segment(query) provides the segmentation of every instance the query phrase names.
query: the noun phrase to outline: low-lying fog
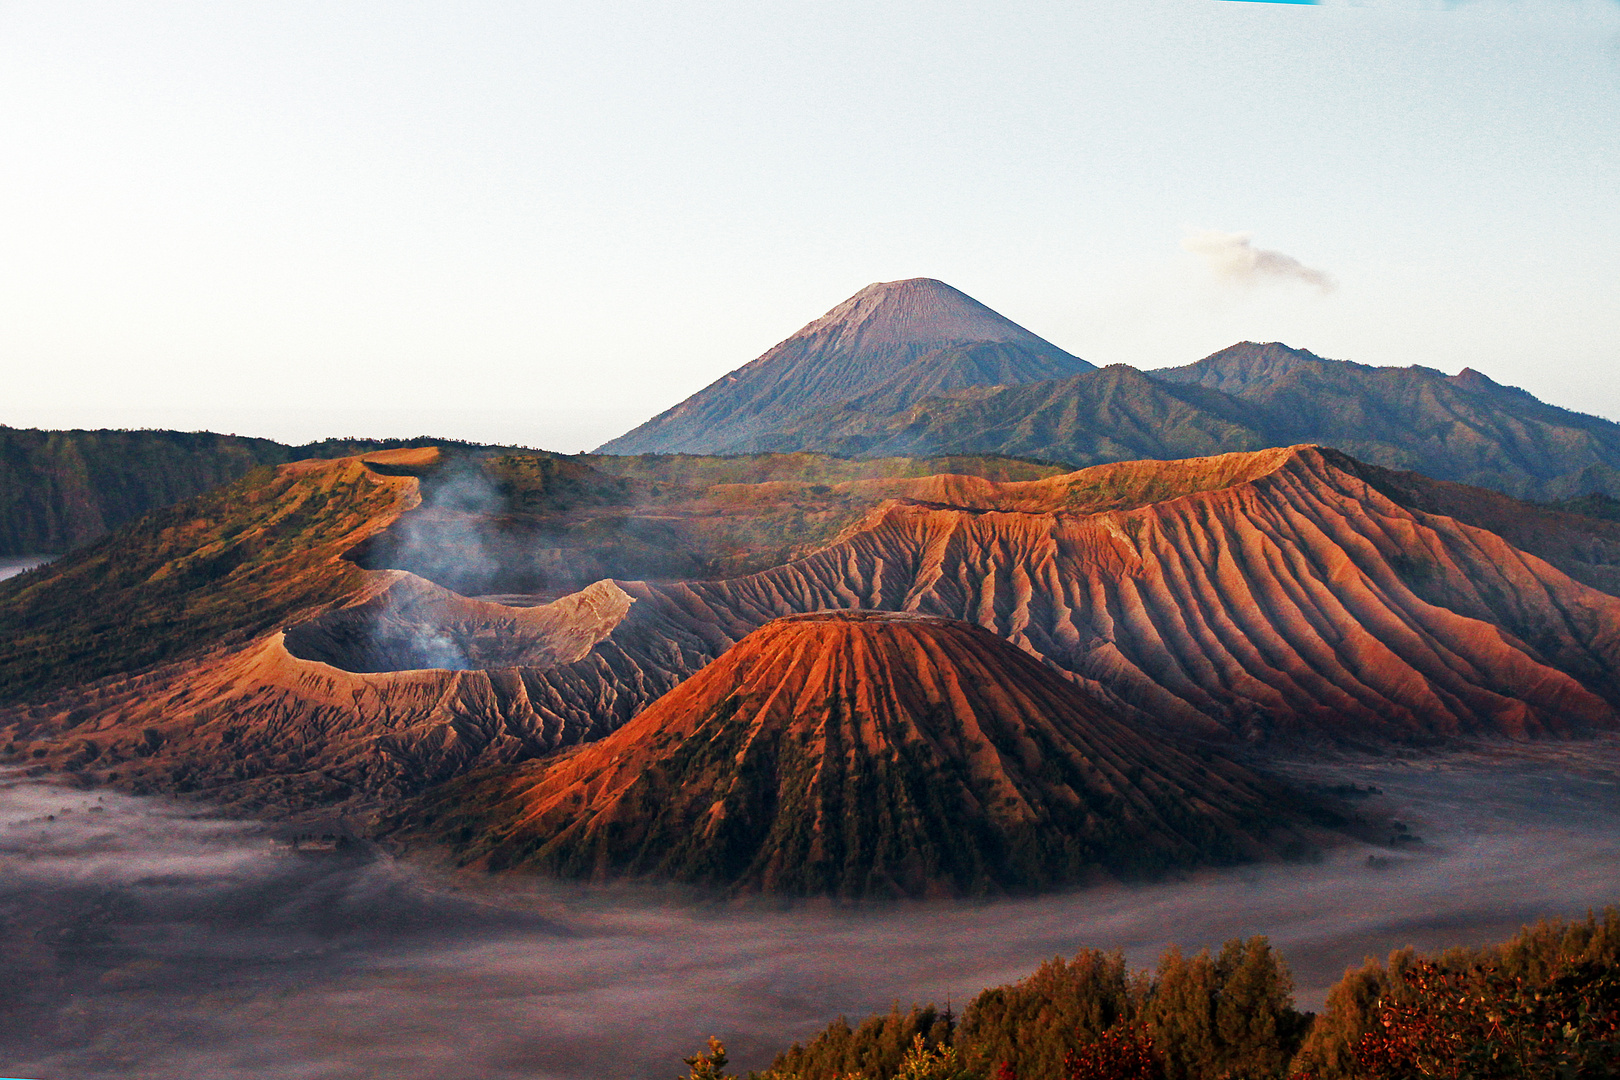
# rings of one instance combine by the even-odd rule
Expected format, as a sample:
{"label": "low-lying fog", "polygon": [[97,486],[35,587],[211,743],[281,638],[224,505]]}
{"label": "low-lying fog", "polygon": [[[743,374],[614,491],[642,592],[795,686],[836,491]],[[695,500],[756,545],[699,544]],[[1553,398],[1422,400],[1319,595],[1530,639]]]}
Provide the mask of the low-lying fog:
{"label": "low-lying fog", "polygon": [[1405,943],[1425,947],[1496,940],[1541,915],[1576,916],[1620,899],[1620,740],[1523,747],[1483,747],[1439,757],[1290,766],[1295,777],[1382,788],[1365,806],[1392,813],[1425,839],[1369,867],[1369,848],[1350,845],[1318,863],[1208,874],[1183,882],[990,904],[931,904],[853,911],[696,908],[624,894],[482,878],[469,886],[390,858],[272,852],[262,827],[199,816],[199,807],[0,777],[0,1073],[28,1077],[407,1078],[670,1077],[711,1032],[725,1039],[742,1067],[762,1066],[773,1051],[814,1032],[841,1012],[854,1017],[916,1001],[965,1002],[982,987],[1019,978],[1045,958],[1084,946],[1117,947],[1145,965],[1170,941],[1192,950],[1233,936],[1267,932],[1294,968],[1303,1006],[1315,1006],[1346,966]]}

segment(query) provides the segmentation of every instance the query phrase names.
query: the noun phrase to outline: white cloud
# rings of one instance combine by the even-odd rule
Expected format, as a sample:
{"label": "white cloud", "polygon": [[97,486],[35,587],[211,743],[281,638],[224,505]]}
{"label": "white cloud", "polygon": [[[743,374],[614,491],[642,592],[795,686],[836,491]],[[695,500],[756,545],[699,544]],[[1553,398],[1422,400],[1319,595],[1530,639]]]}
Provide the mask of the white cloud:
{"label": "white cloud", "polygon": [[1217,278],[1233,284],[1245,286],[1293,282],[1311,285],[1324,293],[1331,292],[1336,286],[1334,279],[1325,272],[1308,267],[1293,257],[1280,252],[1257,248],[1252,243],[1249,233],[1230,233],[1202,228],[1182,240],[1183,249],[1202,258],[1209,269]]}

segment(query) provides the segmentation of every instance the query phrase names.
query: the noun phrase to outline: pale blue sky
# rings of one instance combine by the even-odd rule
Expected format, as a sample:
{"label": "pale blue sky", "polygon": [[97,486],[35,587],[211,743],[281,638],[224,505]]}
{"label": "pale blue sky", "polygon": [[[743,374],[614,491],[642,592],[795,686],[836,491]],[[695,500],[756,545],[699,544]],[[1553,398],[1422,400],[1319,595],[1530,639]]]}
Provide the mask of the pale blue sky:
{"label": "pale blue sky", "polygon": [[[871,280],[939,276],[1087,360],[1153,366],[1188,362],[1239,339],[1277,340],[1365,363],[1475,367],[1558,403],[1620,419],[1620,3],[1607,0],[1292,5],[1199,0],[997,3],[281,3],[0,3],[0,424],[58,426],[185,426],[300,439],[329,434],[441,434],[578,450],[621,432],[751,358]],[[1200,229],[1242,234],[1334,279],[1331,292],[1285,276],[1223,274],[1182,242]]]}

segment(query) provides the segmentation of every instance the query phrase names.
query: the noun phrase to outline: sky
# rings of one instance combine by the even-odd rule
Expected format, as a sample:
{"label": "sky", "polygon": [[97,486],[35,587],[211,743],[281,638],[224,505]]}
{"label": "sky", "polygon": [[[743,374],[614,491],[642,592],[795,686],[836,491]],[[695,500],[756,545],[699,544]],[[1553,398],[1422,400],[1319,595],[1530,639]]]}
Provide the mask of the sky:
{"label": "sky", "polygon": [[649,3],[0,2],[0,423],[16,426],[203,428],[284,439],[430,434],[578,452],[619,434],[756,356],[870,281],[939,277],[1091,362],[1153,367],[1187,363],[1241,339],[1274,340],[1361,363],[1477,369],[1561,405],[1620,420],[1620,4],[1613,0],[1333,0],[1315,5],[1204,0]]}

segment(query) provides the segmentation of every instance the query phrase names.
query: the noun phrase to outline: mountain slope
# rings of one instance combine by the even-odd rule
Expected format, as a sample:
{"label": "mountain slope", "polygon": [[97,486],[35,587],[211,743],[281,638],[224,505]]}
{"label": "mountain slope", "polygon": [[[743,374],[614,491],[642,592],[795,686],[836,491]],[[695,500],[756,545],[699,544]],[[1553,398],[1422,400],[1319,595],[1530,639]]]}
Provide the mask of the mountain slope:
{"label": "mountain slope", "polygon": [[1073,885],[1106,876],[1141,876],[1176,867],[1235,861],[1300,843],[1301,803],[1285,790],[1211,754],[1194,755],[1108,715],[1071,684],[1000,638],[967,623],[913,614],[857,611],[786,617],[755,631],[607,739],[570,754],[472,778],[435,791],[407,821],[459,848],[461,862],[493,869],[524,868],[591,880],[644,876],[731,891],[867,897],[982,894]]}
{"label": "mountain slope", "polygon": [[[597,450],[609,454],[737,452],[749,439],[776,429],[806,411],[855,398],[897,379],[890,392],[926,392],[977,384],[987,379],[1026,381],[1059,377],[1092,367],[940,281],[920,278],[870,285],[750,363],[730,373],[673,408]],[[963,358],[962,346],[997,345],[994,357]],[[941,375],[929,374],[930,367],[946,369]]]}
{"label": "mountain slope", "polygon": [[1334,446],[1364,461],[1533,499],[1554,501],[1596,492],[1620,495],[1620,424],[1544,404],[1524,391],[1500,385],[1469,369],[1454,377],[1423,367],[1377,367],[1325,359],[1278,344],[1241,343],[1189,366],[1143,373],[1122,365],[1045,382],[959,390],[911,398],[872,396],[824,407],[756,436],[745,445],[751,449],[860,455],[994,453],[1064,462],[1076,466],[1146,457],[1163,459],[1309,443]]}
{"label": "mountain slope", "polygon": [[924,398],[976,387],[1020,385],[1048,380],[1071,373],[1054,364],[1047,357],[1017,342],[989,342],[977,344],[950,346],[929,352],[897,371],[894,376],[874,389],[845,403],[849,407],[881,412],[899,409]]}
{"label": "mountain slope", "polygon": [[660,457],[649,459],[546,454],[494,455],[479,447],[451,444],[262,467],[234,483],[150,513],[102,540],[0,585],[0,703],[123,673],[296,621],[299,613],[350,600],[390,577],[367,577],[361,570],[408,570],[465,593],[518,593],[524,605],[577,591],[605,577],[678,579],[730,568],[733,574],[771,567],[825,543],[884,499],[929,490],[926,479],[944,466],[1002,477],[1044,477],[1061,470],[1019,461],[958,458],[935,462],[907,459],[852,461],[809,455],[739,458]]}
{"label": "mountain slope", "polygon": [[424,506],[412,512],[402,528],[389,530],[351,557],[370,569],[406,569],[467,595],[561,596],[604,578],[674,580],[736,576],[779,565],[824,545],[883,499],[916,489],[910,480],[950,470],[978,477],[1020,479],[1059,475],[1061,467],[997,458],[843,460],[820,455],[750,455],[730,457],[524,454],[484,457],[477,473],[461,470],[454,479],[424,478]]}
{"label": "mountain slope", "polygon": [[0,556],[62,553],[82,546],[146,514],[239,479],[255,468],[314,458],[326,458],[435,444],[435,440],[334,440],[291,446],[270,440],[211,433],[156,430],[47,430],[0,427]]}
{"label": "mountain slope", "polygon": [[[161,510],[29,574],[0,583],[0,753],[33,739],[30,764],[94,773],[141,790],[208,788],[270,809],[419,786],[481,763],[525,757],[608,732],[620,719],[614,683],[628,667],[595,657],[560,697],[541,672],[582,656],[620,621],[631,600],[612,583],[584,589],[594,576],[728,564],[774,566],[773,552],[822,544],[873,506],[897,494],[931,490],[933,463],[908,459],[850,461],[805,455],[765,458],[602,458],[541,454],[493,456],[442,453],[432,447],[260,469],[234,484]],[[462,597],[393,566],[514,590],[537,578],[564,600],[524,594],[515,608]],[[995,476],[1042,477],[1058,470],[1017,461],[956,458],[949,465]],[[355,668],[357,673],[290,655],[287,642]]]}
{"label": "mountain slope", "polygon": [[[1185,462],[1116,464],[1029,484],[1002,485],[966,506],[898,502],[877,510],[843,542],[793,564],[732,581],[654,587],[623,583],[637,603],[608,641],[650,686],[672,661],[673,643],[689,672],[761,623],[797,611],[858,607],[919,611],[975,621],[1052,664],[1148,723],[1215,737],[1266,740],[1306,737],[1369,743],[1485,731],[1517,735],[1614,725],[1620,696],[1620,602],[1466,520],[1395,502],[1427,482],[1388,473],[1318,448],[1295,448]],[[1524,538],[1584,577],[1613,589],[1620,548],[1613,527],[1521,506]]]}
{"label": "mountain slope", "polygon": [[1426,367],[1379,367],[1326,359],[1281,345],[1244,342],[1185,367],[1151,372],[1157,380],[1214,388],[1261,407],[1269,418],[1268,433],[1279,442],[1313,441],[1329,444],[1374,465],[1421,471],[1433,477],[1487,487],[1520,497],[1557,500],[1596,491],[1620,495],[1620,424],[1543,403],[1522,389],[1504,386],[1469,368],[1453,377]]}
{"label": "mountain slope", "polygon": [[1479,733],[1523,737],[1620,725],[1620,527],[1357,462],[1332,450],[1298,447],[1183,461],[1110,464],[1051,478],[1002,483],[965,475],[862,481],[884,500],[819,551],[775,568],[727,580],[672,582],[605,581],[539,609],[465,598],[401,570],[372,571],[314,615],[279,632],[0,712],[0,737],[39,765],[75,767],[146,790],[188,785],[270,810],[340,798],[392,798],[477,768],[521,760],[608,735],[763,624],[787,615],[858,608],[916,612],[975,622],[1053,668],[1131,724],[1223,742],[1388,744]]}
{"label": "mountain slope", "polygon": [[0,427],[0,555],[63,552],[99,537],[144,513],[237,479],[258,466],[288,461],[283,445],[267,440],[201,433],[142,431],[44,431]]}
{"label": "mountain slope", "polygon": [[1085,466],[1104,462],[1153,458],[1165,460],[1263,448],[1271,445],[1262,411],[1218,391],[1161,383],[1126,365],[1111,366],[1061,379],[1015,386],[977,388],[906,402],[874,396],[816,411],[777,431],[755,438],[749,448],[777,452],[807,449],[850,456],[932,453],[924,448],[999,447],[998,453]]}
{"label": "mountain slope", "polygon": [[[380,474],[352,458],[333,462],[314,461],[258,470],[237,482],[146,515],[114,535],[0,585],[0,700],[22,698],[42,691],[122,674],[234,639],[240,641],[301,618],[366,587],[364,573],[341,557],[389,524],[416,502],[416,480]],[[427,463],[439,453],[430,449],[383,452],[375,459],[388,464]]]}

